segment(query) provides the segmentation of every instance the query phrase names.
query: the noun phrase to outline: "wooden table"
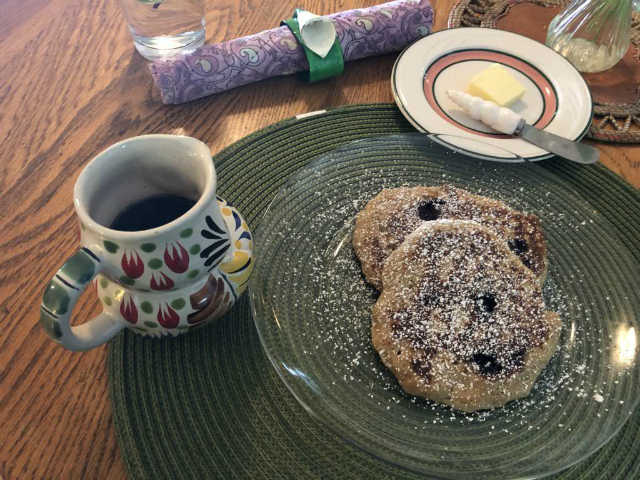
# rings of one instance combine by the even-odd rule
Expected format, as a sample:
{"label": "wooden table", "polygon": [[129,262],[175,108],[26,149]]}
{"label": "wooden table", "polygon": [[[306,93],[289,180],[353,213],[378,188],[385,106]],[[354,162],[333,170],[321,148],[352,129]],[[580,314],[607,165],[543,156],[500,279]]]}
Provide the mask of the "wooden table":
{"label": "wooden table", "polygon": [[[173,133],[191,135],[208,143],[214,153],[257,129],[297,114],[352,103],[393,101],[388,81],[396,54],[349,63],[341,77],[313,85],[301,85],[295,77],[273,79],[181,106],[164,106],[152,84],[146,61],[136,53],[116,0],[71,2],[64,0],[2,0],[0,20],[0,172],[0,323],[4,331],[0,343],[1,397],[0,478],[5,479],[58,478],[123,478],[127,476],[112,423],[107,374],[107,345],[85,353],[71,353],[52,343],[38,326],[40,296],[51,275],[77,247],[75,219],[72,206],[72,190],[79,172],[94,155],[119,140],[146,133]],[[318,1],[249,1],[218,0],[210,3],[206,17],[208,42],[217,42],[271,28],[300,7],[322,14],[375,4],[370,0]],[[640,183],[640,147],[600,145],[603,163],[638,187]],[[436,29],[443,29],[454,0],[436,0]],[[97,299],[86,294],[77,310],[85,317],[98,311]]]}

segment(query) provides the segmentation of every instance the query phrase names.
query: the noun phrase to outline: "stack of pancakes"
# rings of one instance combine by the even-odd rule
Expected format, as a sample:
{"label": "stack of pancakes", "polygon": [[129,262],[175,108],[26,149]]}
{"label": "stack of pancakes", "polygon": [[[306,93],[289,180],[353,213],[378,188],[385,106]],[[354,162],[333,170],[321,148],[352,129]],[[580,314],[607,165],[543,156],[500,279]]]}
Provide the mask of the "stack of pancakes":
{"label": "stack of pancakes", "polygon": [[546,273],[546,247],[538,217],[515,211],[501,202],[448,186],[404,188],[385,190],[371,200],[357,218],[353,244],[367,281],[381,292],[372,314],[372,341],[383,362],[394,374],[407,393],[424,397],[466,412],[502,406],[511,400],[527,396],[539,374],[556,350],[561,327],[558,314],[546,310],[541,289]]}

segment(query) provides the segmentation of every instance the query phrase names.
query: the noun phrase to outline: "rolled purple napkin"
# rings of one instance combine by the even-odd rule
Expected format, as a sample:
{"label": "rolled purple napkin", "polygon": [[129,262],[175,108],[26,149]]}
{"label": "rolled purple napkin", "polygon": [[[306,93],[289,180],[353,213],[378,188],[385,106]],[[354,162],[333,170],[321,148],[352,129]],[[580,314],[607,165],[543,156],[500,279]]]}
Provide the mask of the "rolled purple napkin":
{"label": "rolled purple napkin", "polygon": [[[288,27],[282,26],[253,35],[199,48],[192,53],[157,61],[150,66],[154,81],[161,93],[162,101],[166,104],[178,104],[231,89],[238,86],[276,76],[285,75],[307,70],[308,64],[304,51]],[[417,39],[427,35],[431,30],[434,14],[429,0],[399,0],[377,6],[338,13],[327,16],[333,20],[345,62],[400,50]]]}

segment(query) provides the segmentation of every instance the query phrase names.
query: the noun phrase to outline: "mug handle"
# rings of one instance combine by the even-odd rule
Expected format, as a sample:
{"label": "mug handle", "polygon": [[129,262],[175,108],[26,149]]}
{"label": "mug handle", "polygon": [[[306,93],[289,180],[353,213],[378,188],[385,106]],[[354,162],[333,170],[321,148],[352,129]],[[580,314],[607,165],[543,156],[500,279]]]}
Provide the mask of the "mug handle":
{"label": "mug handle", "polygon": [[110,339],[124,327],[113,315],[104,311],[92,319],[79,326],[72,327],[70,323],[72,310],[83,291],[91,284],[93,279],[104,269],[104,265],[100,257],[84,246],[66,261],[51,280],[46,288],[42,301],[40,323],[49,337],[64,347],[74,351],[84,351],[94,348]]}

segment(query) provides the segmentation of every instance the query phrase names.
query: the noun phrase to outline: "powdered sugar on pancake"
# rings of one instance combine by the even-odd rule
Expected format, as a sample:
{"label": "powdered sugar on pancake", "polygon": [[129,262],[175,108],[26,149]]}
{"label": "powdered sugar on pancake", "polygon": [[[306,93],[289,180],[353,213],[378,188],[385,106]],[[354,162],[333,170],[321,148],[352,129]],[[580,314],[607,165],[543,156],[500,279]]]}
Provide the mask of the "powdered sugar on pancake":
{"label": "powdered sugar on pancake", "polygon": [[482,224],[494,230],[518,256],[524,265],[534,273],[542,285],[546,274],[546,248],[538,217],[516,211],[499,201],[472,194],[464,190],[449,186],[385,189],[369,202],[363,211],[358,214],[354,236],[354,249],[359,259],[368,282],[378,289],[382,288],[381,275],[386,259],[404,240],[408,235],[421,225],[433,221],[445,219],[456,220],[471,220]]}

